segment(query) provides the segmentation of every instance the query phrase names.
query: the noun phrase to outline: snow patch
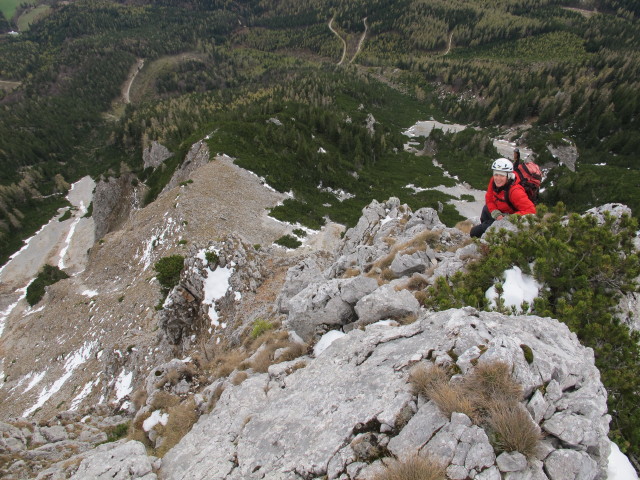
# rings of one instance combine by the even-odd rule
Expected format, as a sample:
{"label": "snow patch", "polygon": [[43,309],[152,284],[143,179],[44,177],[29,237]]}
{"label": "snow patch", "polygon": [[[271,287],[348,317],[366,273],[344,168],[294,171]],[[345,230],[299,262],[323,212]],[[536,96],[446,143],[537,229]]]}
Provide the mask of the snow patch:
{"label": "snow patch", "polygon": [[131,393],[132,389],[132,385],[131,385],[133,377],[133,372],[126,373],[124,369],[116,380],[115,384],[116,400],[119,401]]}
{"label": "snow patch", "polygon": [[96,346],[98,342],[86,342],[80,349],[69,356],[66,361],[64,367],[65,373],[49,387],[45,387],[41,392],[37,401],[34,405],[23,412],[22,416],[26,418],[47,402],[53,395],[59,391],[77,368],[90,358],[92,351]]}
{"label": "snow patch", "polygon": [[87,383],[83,388],[79,394],[73,399],[71,403],[70,410],[76,410],[82,401],[90,394],[93,389],[100,381],[96,379]]}
{"label": "snow patch", "polygon": [[611,441],[611,449],[608,462],[607,480],[638,480],[638,475],[632,465],[627,456],[621,452],[617,444]]}
{"label": "snow patch", "polygon": [[162,413],[161,410],[154,410],[151,414],[143,423],[143,428],[145,432],[149,431],[158,424],[166,425],[168,421],[169,415],[168,413]]}
{"label": "snow patch", "polygon": [[[509,308],[514,307],[518,313],[522,313],[522,303],[527,301],[530,305],[538,295],[539,290],[542,286],[532,277],[523,273],[519,267],[515,266],[510,269],[505,271],[503,275],[504,277],[502,298],[503,298],[505,307]],[[495,308],[497,304],[497,300],[499,296],[494,285],[487,290],[485,294],[486,298],[490,301],[491,306]]]}
{"label": "snow patch", "polygon": [[323,335],[317,343],[314,348],[313,352],[315,357],[318,357],[325,350],[336,340],[346,335],[346,334],[340,331],[336,330],[331,330]]}
{"label": "snow patch", "polygon": [[206,268],[207,276],[204,283],[204,295],[203,304],[209,305],[208,314],[213,326],[220,326],[219,316],[215,308],[215,302],[220,299],[226,294],[230,287],[229,280],[234,270],[231,268],[223,267],[219,267],[212,271],[213,270]]}

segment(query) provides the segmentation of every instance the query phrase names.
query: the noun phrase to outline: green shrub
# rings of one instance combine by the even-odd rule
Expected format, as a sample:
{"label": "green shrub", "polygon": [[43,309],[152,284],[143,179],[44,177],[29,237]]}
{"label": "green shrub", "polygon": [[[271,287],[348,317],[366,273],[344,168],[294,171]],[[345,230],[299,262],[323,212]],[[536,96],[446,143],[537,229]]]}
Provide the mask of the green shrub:
{"label": "green shrub", "polygon": [[69,277],[66,273],[55,266],[47,265],[43,266],[37,277],[28,285],[26,293],[26,299],[30,306],[37,304],[43,297],[45,293],[45,288],[61,280]]}
{"label": "green shrub", "polygon": [[301,229],[294,229],[292,233],[298,237],[304,237],[307,235],[306,231],[305,231]]}
{"label": "green shrub", "polygon": [[71,208],[68,208],[65,212],[58,220],[60,222],[62,222],[71,218],[72,217]]}
{"label": "green shrub", "polygon": [[217,266],[219,262],[219,258],[216,252],[214,251],[206,251],[205,254],[205,258],[207,261],[210,268],[213,267]]}
{"label": "green shrub", "polygon": [[89,205],[86,212],[83,216],[83,218],[88,218],[92,216],[93,210],[93,200]]}
{"label": "green shrub", "polygon": [[302,243],[296,238],[290,235],[284,235],[275,241],[276,244],[283,246],[287,248],[295,249],[302,245]]}
{"label": "green shrub", "polygon": [[251,334],[251,337],[255,339],[259,337],[266,332],[274,328],[274,325],[270,322],[264,319],[258,318],[253,322],[253,326]]}
{"label": "green shrub", "polygon": [[180,255],[172,255],[167,257],[163,257],[154,264],[154,268],[157,273],[156,277],[161,285],[164,291],[167,292],[177,285],[180,279],[180,274],[184,265],[184,256]]}
{"label": "green shrub", "polygon": [[533,303],[531,314],[558,319],[567,324],[584,345],[593,348],[597,365],[602,375],[602,380],[608,392],[609,411],[613,417],[611,425],[612,435],[618,435],[631,445],[629,452],[640,455],[640,405],[637,401],[637,393],[640,389],[640,333],[631,331],[615,317],[621,295],[637,290],[634,279],[640,274],[640,262],[632,244],[638,227],[636,220],[628,217],[617,219],[607,215],[602,225],[592,216],[566,215],[561,204],[551,213],[543,206],[539,206],[537,216],[516,217],[520,229],[516,232],[490,232],[483,237],[489,244],[483,248],[483,257],[469,267],[468,274],[458,273],[448,280],[441,278],[428,291],[424,304],[437,310],[468,305],[481,309],[489,309],[484,293],[495,281],[495,276],[515,265],[519,266],[523,272],[532,274],[544,287]]}
{"label": "green shrub", "polygon": [[116,441],[126,436],[129,430],[130,422],[127,422],[111,427],[106,431],[108,437],[106,442],[108,443]]}

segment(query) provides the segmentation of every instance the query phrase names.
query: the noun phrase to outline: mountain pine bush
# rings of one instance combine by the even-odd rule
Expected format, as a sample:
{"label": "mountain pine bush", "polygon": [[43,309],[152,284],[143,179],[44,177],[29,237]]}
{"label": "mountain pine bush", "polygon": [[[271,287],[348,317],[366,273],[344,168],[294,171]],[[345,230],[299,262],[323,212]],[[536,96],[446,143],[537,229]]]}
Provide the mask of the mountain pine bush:
{"label": "mountain pine bush", "polygon": [[470,266],[467,273],[460,272],[448,280],[441,278],[427,292],[424,302],[426,306],[440,310],[468,305],[485,310],[491,309],[484,293],[505,271],[515,265],[544,285],[532,306],[531,314],[559,319],[576,333],[583,344],[592,348],[608,394],[609,411],[612,416],[611,435],[623,450],[640,456],[640,404],[636,401],[640,388],[640,333],[630,329],[616,317],[622,295],[638,290],[635,280],[640,274],[640,261],[632,245],[638,229],[637,220],[624,216],[619,219],[608,215],[600,225],[596,217],[589,215],[566,214],[564,206],[560,203],[552,213],[540,205],[537,214],[523,217],[513,216],[513,221],[520,226],[518,232],[493,231],[484,236],[488,244],[481,244],[482,257]]}
{"label": "mountain pine bush", "polygon": [[64,271],[55,266],[45,264],[36,278],[28,285],[26,293],[26,299],[30,306],[36,305],[43,297],[45,293],[45,288],[61,280],[70,277]]}

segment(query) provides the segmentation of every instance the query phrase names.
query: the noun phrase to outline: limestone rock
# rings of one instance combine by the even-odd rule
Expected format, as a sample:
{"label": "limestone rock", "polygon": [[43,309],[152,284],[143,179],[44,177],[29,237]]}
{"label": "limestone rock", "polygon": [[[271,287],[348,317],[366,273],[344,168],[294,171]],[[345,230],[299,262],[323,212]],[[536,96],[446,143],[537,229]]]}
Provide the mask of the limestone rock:
{"label": "limestone rock", "polygon": [[384,285],[359,300],[355,307],[359,325],[366,325],[384,319],[395,319],[404,317],[410,315],[416,315],[420,309],[420,304],[408,290],[402,290],[398,291],[389,285]]}
{"label": "limestone rock", "polygon": [[157,476],[153,471],[151,459],[147,456],[145,448],[142,443],[135,441],[108,443],[100,446],[84,458],[75,474],[71,476],[71,480],[85,480],[90,478],[97,480],[107,479],[124,480],[135,479],[156,480]]}
{"label": "limestone rock", "polygon": [[156,168],[162,164],[163,164],[166,159],[170,158],[173,154],[165,147],[156,141],[152,141],[150,145],[145,149],[143,151],[143,163],[144,168]]}
{"label": "limestone rock", "polygon": [[571,480],[575,479],[588,480],[592,480],[596,478],[598,474],[597,464],[586,452],[564,449],[553,451],[544,462],[544,465],[550,480]]}

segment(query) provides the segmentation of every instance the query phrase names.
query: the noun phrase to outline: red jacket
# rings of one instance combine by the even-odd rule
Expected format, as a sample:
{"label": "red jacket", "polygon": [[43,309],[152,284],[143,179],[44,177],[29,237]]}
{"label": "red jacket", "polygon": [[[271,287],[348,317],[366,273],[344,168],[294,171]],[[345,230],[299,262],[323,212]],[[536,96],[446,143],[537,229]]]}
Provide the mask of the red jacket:
{"label": "red jacket", "polygon": [[[506,214],[512,214],[514,213],[522,215],[529,214],[535,214],[536,210],[535,206],[528,196],[517,178],[514,180],[509,180],[505,186],[498,188],[491,177],[485,197],[487,207],[490,213],[497,209]],[[508,189],[509,200],[515,209],[505,200],[505,193]]]}

